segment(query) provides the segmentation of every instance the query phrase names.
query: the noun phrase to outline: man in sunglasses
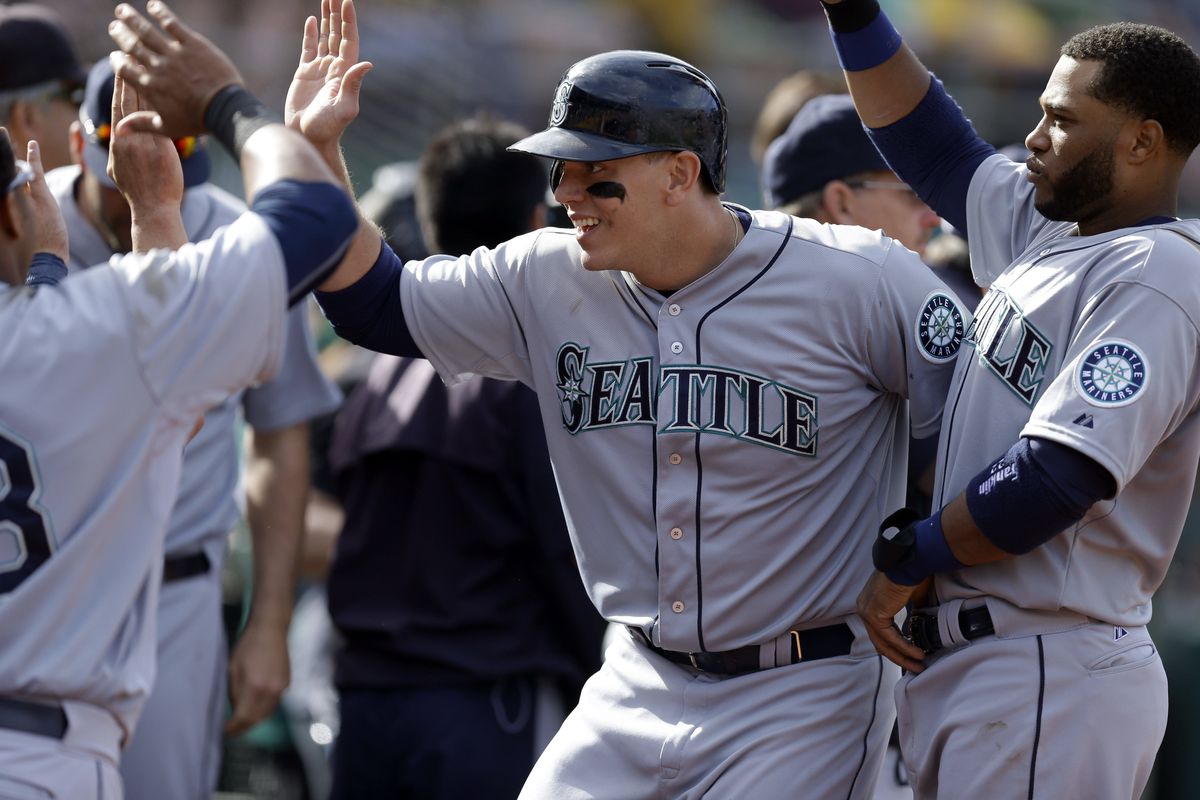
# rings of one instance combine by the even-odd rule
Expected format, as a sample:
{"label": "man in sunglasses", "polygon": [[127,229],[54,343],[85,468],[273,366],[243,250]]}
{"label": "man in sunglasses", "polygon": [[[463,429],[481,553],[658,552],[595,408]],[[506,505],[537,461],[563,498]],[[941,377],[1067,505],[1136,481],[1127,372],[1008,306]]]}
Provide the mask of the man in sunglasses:
{"label": "man in sunglasses", "polygon": [[8,129],[14,152],[24,154],[29,140],[36,140],[41,147],[42,161],[46,171],[69,164],[68,131],[80,105],[86,72],[59,17],[49,9],[32,2],[0,6],[0,123]]}
{"label": "man in sunglasses", "polygon": [[[129,799],[198,797],[211,795],[217,781],[222,728],[229,734],[241,733],[274,711],[290,674],[286,639],[308,481],[308,421],[338,408],[341,393],[318,370],[302,307],[289,314],[284,358],[277,376],[244,392],[235,392],[206,413],[203,427],[186,449],[178,495],[168,526],[158,615],[158,675],[137,732],[123,753],[121,769]],[[114,75],[106,58],[90,69],[83,103],[71,135],[74,166],[53,171],[47,178],[70,232],[69,270],[73,274],[132,250],[130,207],[107,173]],[[221,574],[228,532],[239,522],[239,460],[235,426],[239,408],[249,427],[246,448],[245,508],[256,559],[250,617],[227,660],[221,611]],[[182,218],[190,242],[201,241],[244,211],[243,202],[207,182],[211,166],[203,143],[192,136],[172,140],[181,161],[184,186]],[[226,674],[232,716],[224,723]]]}

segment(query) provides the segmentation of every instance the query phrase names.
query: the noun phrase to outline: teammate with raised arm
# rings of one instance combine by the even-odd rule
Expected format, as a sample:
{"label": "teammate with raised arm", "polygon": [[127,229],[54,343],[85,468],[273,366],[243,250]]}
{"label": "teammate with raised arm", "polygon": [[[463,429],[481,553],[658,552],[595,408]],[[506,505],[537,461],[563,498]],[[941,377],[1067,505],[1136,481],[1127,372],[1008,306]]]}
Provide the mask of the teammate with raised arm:
{"label": "teammate with raised arm", "polygon": [[[32,184],[0,137],[0,178],[6,179],[0,219],[0,375],[0,464],[3,470],[0,517],[0,795],[120,799],[119,750],[132,733],[154,676],[154,615],[166,524],[178,483],[183,446],[198,416],[229,392],[272,374],[279,361],[288,304],[338,262],[355,225],[352,206],[312,147],[295,133],[258,116],[235,68],[207,43],[173,22],[170,36],[207,56],[200,64],[222,97],[174,86],[171,105],[151,113],[123,80],[115,85],[111,168],[133,211],[135,254],[52,287],[20,287],[34,252],[52,247],[59,258],[66,255],[66,238],[37,239],[37,233],[61,229],[45,222],[58,214],[37,167]],[[188,245],[178,209],[183,187],[179,158],[166,136],[202,132],[206,118],[241,161],[252,209],[210,240]],[[123,57],[117,72],[137,76],[136,64]],[[78,413],[81,401],[105,414]],[[238,112],[220,100],[240,97]]]}
{"label": "teammate with raised arm", "polygon": [[[878,656],[854,611],[854,594],[870,572],[869,543],[879,517],[903,496],[908,420],[922,436],[936,431],[964,316],[944,287],[914,254],[878,233],[723,204],[726,111],[713,81],[684,61],[659,53],[619,50],[582,60],[559,81],[548,128],[512,146],[553,160],[552,185],[575,228],[542,229],[458,258],[441,255],[402,265],[367,225],[319,297],[341,335],[378,350],[425,357],[452,383],[472,373],[524,382],[535,390],[577,559],[591,599],[607,619],[626,626],[521,792],[526,798],[751,797],[870,797],[894,715],[889,693],[899,671]],[[357,111],[357,86],[369,65],[359,64],[353,2],[345,1],[306,23],[302,56],[285,114],[340,169],[339,136]],[[175,69],[156,59],[149,73],[167,79]],[[186,46],[161,57],[186,66]],[[928,324],[944,308],[948,326]]]}
{"label": "teammate with raised arm", "polygon": [[[1012,162],[980,140],[953,101],[907,47],[873,0],[825,3],[833,35],[856,105],[875,142],[899,175],[968,237],[975,280],[988,287],[957,364],[941,436],[934,516],[890,519],[875,549],[876,571],[861,594],[858,606],[881,652],[912,671],[896,687],[902,743],[918,797],[1140,797],[1164,731],[1167,711],[1166,675],[1144,625],[1181,533],[1200,456],[1200,335],[1200,223],[1176,218],[1180,172],[1200,138],[1200,59],[1180,37],[1160,28],[1126,22],[1094,27],[1066,42],[1040,99],[1043,114],[1025,141],[1031,153],[1025,164]],[[891,620],[910,601],[918,606],[906,641]]]}

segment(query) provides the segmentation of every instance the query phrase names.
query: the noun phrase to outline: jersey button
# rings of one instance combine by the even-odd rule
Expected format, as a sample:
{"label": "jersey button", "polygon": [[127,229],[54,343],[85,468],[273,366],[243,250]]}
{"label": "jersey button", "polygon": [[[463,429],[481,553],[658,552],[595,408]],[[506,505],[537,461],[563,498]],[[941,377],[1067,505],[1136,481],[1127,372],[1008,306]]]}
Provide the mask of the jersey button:
{"label": "jersey button", "polygon": [[679,342],[675,342],[670,345],[670,349],[672,353],[677,355],[683,352],[683,344]]}
{"label": "jersey button", "polygon": [[672,611],[675,613],[682,613],[685,607],[683,602],[679,601],[675,601],[672,605]]}
{"label": "jersey button", "polygon": [[683,535],[682,529],[678,527],[670,529],[670,535],[672,539],[677,540],[681,539]]}
{"label": "jersey button", "polygon": [[678,465],[682,462],[682,458],[680,454],[676,453],[671,453],[668,459],[670,464],[674,465]]}
{"label": "jersey button", "polygon": [[677,304],[673,303],[668,306],[668,313],[672,316],[678,316],[681,312],[681,307]]}

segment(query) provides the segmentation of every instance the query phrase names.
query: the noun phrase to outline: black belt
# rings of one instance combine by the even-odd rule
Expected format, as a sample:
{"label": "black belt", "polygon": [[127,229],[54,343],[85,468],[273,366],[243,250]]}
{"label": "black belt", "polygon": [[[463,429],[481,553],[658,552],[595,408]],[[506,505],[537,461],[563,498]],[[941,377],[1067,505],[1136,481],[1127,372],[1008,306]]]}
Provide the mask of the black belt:
{"label": "black belt", "polygon": [[162,580],[164,584],[208,573],[211,567],[209,559],[203,551],[190,554],[165,558]]}
{"label": "black belt", "polygon": [[[761,670],[760,645],[751,645],[727,651],[691,653],[667,650],[654,645],[640,628],[628,626],[630,631],[646,646],[669,661],[690,666],[703,672],[726,675],[739,675]],[[790,631],[789,664],[809,662],[827,658],[849,655],[855,635],[844,622],[828,626],[800,631]]]}
{"label": "black belt", "polygon": [[[907,632],[912,641],[928,655],[940,650],[945,646],[941,640],[936,613],[932,614],[912,613],[906,623]],[[971,609],[961,608],[958,614],[958,622],[962,636],[967,640],[974,640],[994,633],[994,628],[990,614],[986,605]]]}
{"label": "black belt", "polygon": [[0,697],[0,727],[22,732],[54,738],[62,739],[67,729],[67,717],[61,705],[52,705],[4,697]]}

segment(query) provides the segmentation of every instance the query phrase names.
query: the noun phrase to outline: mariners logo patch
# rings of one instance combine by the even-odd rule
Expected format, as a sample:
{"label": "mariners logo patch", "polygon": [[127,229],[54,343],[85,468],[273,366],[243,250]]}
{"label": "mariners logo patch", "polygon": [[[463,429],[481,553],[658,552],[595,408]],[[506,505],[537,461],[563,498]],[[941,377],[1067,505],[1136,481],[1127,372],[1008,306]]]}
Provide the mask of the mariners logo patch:
{"label": "mariners logo patch", "polygon": [[1146,386],[1149,374],[1148,366],[1135,346],[1128,342],[1117,340],[1112,340],[1097,345],[1081,360],[1076,377],[1076,387],[1085,400],[1097,406],[1110,407],[1124,406],[1134,401]]}
{"label": "mariners logo patch", "polygon": [[549,126],[559,126],[566,119],[568,107],[567,101],[573,87],[573,84],[569,81],[564,80],[560,84],[556,92],[549,121]]}
{"label": "mariners logo patch", "polygon": [[955,301],[947,293],[935,292],[927,298],[917,322],[916,337],[922,353],[927,359],[936,363],[943,363],[952,359],[957,355],[963,340],[965,329],[964,318]]}

